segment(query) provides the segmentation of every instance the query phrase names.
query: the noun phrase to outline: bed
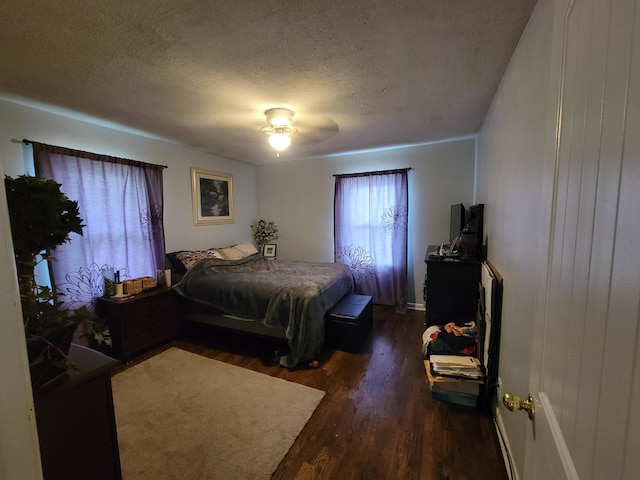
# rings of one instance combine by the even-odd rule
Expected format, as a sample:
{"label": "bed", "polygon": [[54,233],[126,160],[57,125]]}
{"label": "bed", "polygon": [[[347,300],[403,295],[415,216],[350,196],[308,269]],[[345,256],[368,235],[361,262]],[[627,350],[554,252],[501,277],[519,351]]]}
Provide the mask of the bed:
{"label": "bed", "polygon": [[[353,292],[354,284],[352,273],[347,265],[339,263],[290,261],[266,259],[249,244],[235,245],[236,253],[230,254],[222,249],[210,249],[218,253],[202,257],[203,253],[194,256],[192,252],[175,252],[168,255],[176,283],[173,288],[181,297],[181,315],[184,320],[281,339],[288,343],[290,351],[280,357],[280,365],[293,369],[302,362],[316,359],[324,343],[324,314],[345,295]],[[175,262],[181,257],[184,269]]]}

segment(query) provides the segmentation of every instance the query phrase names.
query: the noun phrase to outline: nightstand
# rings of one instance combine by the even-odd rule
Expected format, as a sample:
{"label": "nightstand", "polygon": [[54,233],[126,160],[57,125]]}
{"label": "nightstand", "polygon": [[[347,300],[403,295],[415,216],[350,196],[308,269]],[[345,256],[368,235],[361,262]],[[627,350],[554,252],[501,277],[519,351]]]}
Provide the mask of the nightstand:
{"label": "nightstand", "polygon": [[137,354],[154,346],[170,340],[179,332],[179,319],[177,299],[177,294],[170,288],[158,287],[122,300],[111,298],[99,298],[96,307],[96,314],[107,322],[112,339],[112,348],[104,347],[104,352],[124,362],[128,361]]}

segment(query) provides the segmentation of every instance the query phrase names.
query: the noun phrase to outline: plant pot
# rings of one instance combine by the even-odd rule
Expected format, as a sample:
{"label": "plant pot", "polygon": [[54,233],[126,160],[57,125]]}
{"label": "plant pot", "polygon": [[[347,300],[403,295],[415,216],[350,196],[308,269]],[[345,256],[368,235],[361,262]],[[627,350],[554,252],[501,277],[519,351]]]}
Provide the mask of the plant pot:
{"label": "plant pot", "polygon": [[38,338],[27,343],[27,348],[29,360],[32,386],[35,393],[54,383],[66,375],[68,369],[67,358],[73,335],[76,328],[75,325],[69,325],[55,331],[43,338]]}

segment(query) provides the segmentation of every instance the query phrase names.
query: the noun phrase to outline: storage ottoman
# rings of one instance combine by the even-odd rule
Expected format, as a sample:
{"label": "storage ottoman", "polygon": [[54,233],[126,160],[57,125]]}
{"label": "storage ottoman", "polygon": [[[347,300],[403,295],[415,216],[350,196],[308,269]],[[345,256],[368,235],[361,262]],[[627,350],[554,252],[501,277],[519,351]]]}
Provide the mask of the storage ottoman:
{"label": "storage ottoman", "polygon": [[365,295],[348,294],[327,312],[325,319],[325,338],[327,346],[339,350],[355,353],[359,352],[364,342],[370,333],[372,326],[372,297]]}

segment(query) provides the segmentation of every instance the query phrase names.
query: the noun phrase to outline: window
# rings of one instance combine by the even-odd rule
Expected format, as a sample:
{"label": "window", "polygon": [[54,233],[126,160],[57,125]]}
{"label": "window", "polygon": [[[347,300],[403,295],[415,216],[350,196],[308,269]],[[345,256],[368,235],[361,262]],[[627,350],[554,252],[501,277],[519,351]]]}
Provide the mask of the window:
{"label": "window", "polygon": [[33,143],[36,172],[39,176],[50,178],[61,184],[61,190],[71,199],[77,201],[84,226],[82,236],[75,235],[51,253],[56,260],[50,263],[52,282],[56,290],[65,296],[61,299],[66,308],[74,309],[84,305],[92,306],[96,298],[104,294],[105,277],[113,280],[115,271],[119,271],[121,279],[156,275],[156,270],[164,268],[164,245],[162,171],[165,167],[41,144]]}
{"label": "window", "polygon": [[358,292],[372,296],[374,303],[395,306],[398,311],[406,311],[407,301],[407,238],[408,206],[408,188],[407,169],[336,176],[335,195],[334,202],[335,260],[349,265],[354,275]]}

